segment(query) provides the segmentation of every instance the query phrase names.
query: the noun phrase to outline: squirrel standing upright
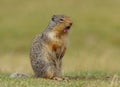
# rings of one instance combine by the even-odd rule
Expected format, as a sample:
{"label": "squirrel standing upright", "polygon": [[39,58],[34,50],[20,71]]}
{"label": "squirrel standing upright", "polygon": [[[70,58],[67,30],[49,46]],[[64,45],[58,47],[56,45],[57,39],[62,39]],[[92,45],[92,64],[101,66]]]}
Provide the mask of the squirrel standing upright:
{"label": "squirrel standing upright", "polygon": [[69,31],[70,29],[72,24],[72,20],[67,16],[63,15],[53,15],[53,17],[52,17],[50,22],[48,26],[43,32],[42,34],[36,36],[33,40],[33,41],[30,53],[30,58],[32,67],[35,74],[35,77],[38,77],[51,79],[60,80],[64,80],[63,76],[62,78],[61,75],[62,59],[64,55],[67,48],[68,42],[69,35],[68,37]]}

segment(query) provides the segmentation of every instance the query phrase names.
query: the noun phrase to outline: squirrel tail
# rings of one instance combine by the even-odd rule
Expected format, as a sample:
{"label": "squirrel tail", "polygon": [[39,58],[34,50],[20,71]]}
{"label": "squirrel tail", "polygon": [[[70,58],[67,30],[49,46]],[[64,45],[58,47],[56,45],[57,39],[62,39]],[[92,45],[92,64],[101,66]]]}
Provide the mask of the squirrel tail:
{"label": "squirrel tail", "polygon": [[30,76],[26,74],[20,73],[14,73],[10,75],[10,78],[29,78]]}

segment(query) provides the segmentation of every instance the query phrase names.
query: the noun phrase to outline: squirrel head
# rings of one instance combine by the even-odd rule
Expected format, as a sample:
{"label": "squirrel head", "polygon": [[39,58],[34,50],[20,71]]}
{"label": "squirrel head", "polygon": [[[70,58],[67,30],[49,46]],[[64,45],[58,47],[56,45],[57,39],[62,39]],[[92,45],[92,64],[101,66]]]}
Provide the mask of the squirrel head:
{"label": "squirrel head", "polygon": [[70,17],[63,15],[53,15],[51,19],[51,23],[49,24],[54,28],[52,30],[57,32],[60,33],[67,33],[70,29],[72,25],[72,19],[71,21]]}

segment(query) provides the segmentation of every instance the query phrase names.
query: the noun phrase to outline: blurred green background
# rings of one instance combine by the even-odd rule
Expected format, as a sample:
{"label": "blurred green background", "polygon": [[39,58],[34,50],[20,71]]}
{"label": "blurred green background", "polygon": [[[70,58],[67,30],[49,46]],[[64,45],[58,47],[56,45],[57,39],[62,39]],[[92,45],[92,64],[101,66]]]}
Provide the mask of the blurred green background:
{"label": "blurred green background", "polygon": [[49,22],[52,15],[57,14],[63,14],[69,16],[70,16],[74,23],[70,32],[70,40],[69,47],[63,60],[63,72],[70,72],[91,71],[97,71],[116,72],[120,72],[120,17],[120,0],[0,0],[0,72],[21,72],[32,73],[32,71],[29,59],[29,52],[31,45],[32,40],[35,36],[37,34],[41,33],[45,29]]}

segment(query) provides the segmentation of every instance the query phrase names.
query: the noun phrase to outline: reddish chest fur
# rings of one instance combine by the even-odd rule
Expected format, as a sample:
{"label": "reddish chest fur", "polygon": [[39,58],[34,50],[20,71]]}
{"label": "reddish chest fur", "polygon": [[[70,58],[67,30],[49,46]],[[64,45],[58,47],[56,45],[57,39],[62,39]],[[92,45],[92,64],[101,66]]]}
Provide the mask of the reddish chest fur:
{"label": "reddish chest fur", "polygon": [[66,35],[62,35],[61,37],[57,37],[55,33],[51,33],[50,32],[49,37],[51,40],[49,44],[49,46],[53,53],[55,53],[57,58],[60,59],[64,56],[67,46],[68,39]]}

